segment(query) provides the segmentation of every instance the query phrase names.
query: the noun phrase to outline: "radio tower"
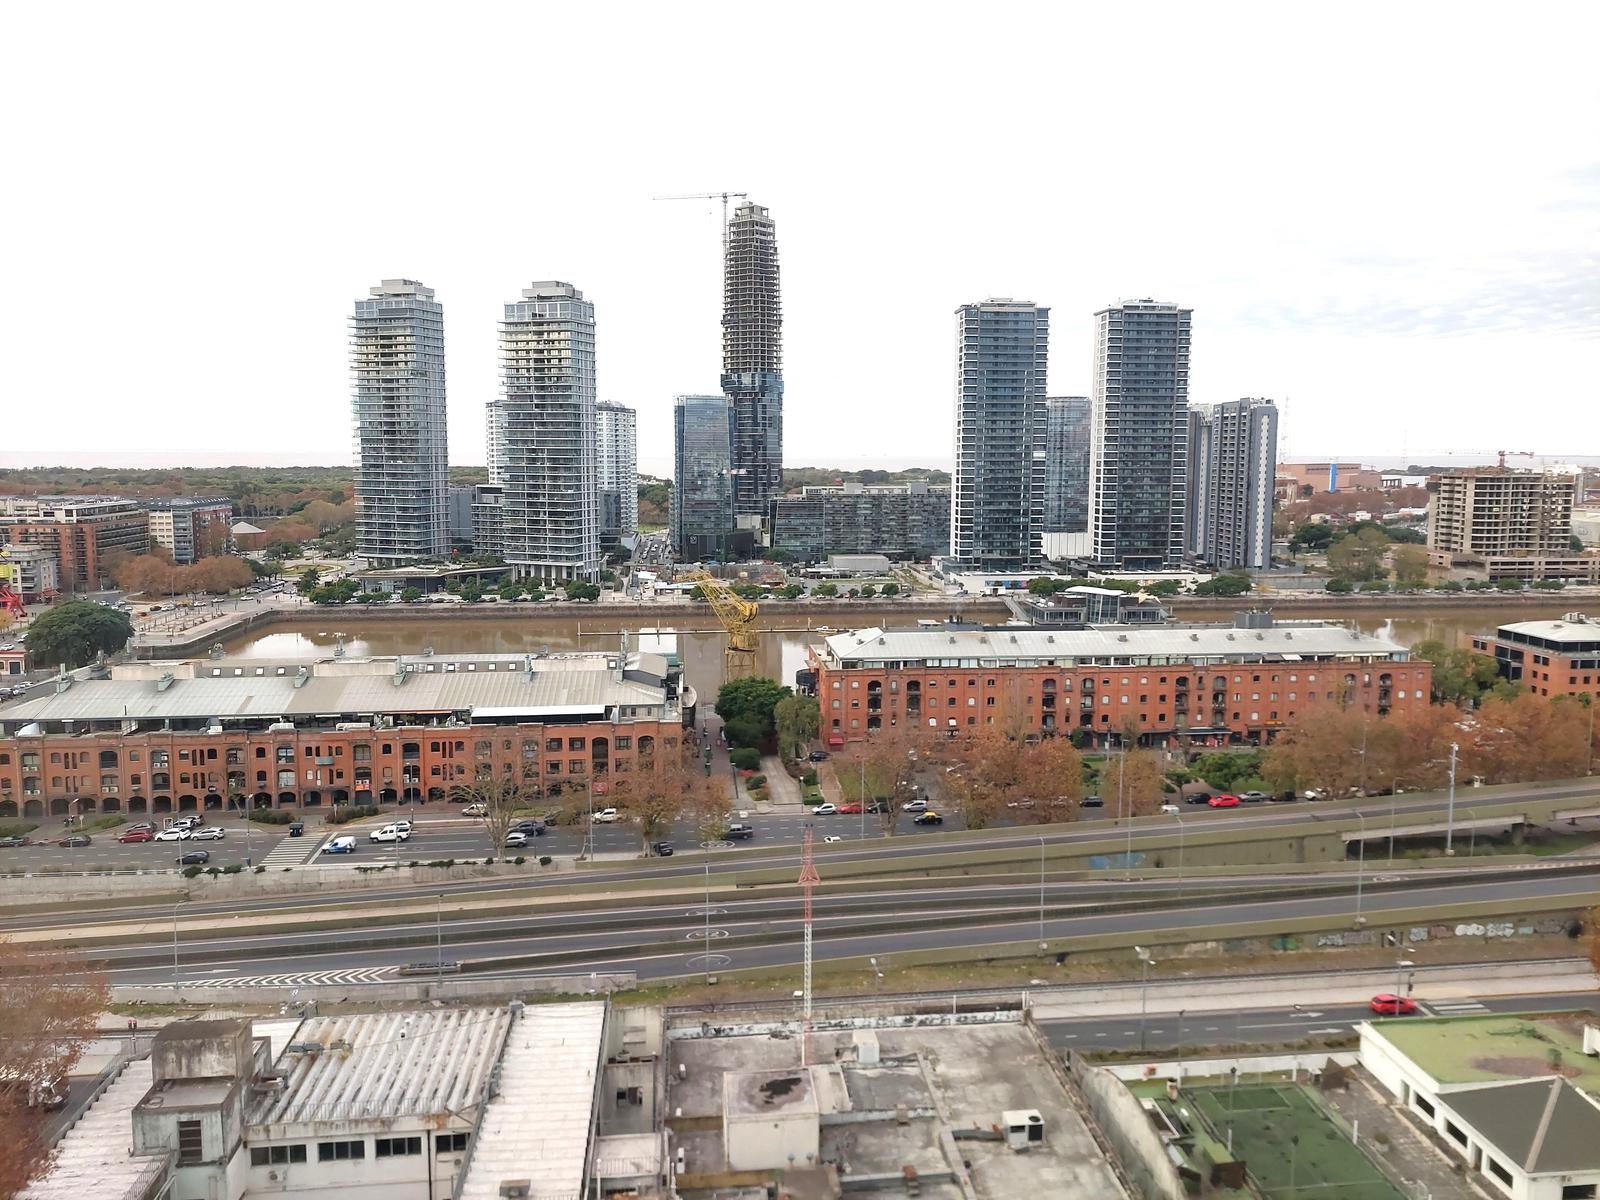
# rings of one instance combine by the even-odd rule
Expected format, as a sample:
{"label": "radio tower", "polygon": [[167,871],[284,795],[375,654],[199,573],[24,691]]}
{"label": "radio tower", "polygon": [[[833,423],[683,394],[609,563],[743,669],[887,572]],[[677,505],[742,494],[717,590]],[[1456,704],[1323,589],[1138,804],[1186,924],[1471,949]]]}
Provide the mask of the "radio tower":
{"label": "radio tower", "polygon": [[802,866],[798,881],[803,891],[804,900],[803,1021],[802,1066],[811,1066],[812,1052],[811,1042],[812,1024],[812,951],[813,929],[813,889],[820,881],[815,867],[813,853],[814,832],[812,824],[808,821],[803,836]]}

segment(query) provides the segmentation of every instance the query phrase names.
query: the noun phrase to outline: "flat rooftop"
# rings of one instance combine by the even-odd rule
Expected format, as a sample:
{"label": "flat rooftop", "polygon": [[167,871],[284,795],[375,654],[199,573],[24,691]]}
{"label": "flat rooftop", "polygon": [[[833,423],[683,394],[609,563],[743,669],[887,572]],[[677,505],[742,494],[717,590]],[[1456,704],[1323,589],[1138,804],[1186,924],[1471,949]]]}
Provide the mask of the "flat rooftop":
{"label": "flat rooftop", "polygon": [[1551,1051],[1560,1051],[1561,1075],[1591,1095],[1600,1095],[1600,1060],[1583,1054],[1582,1031],[1585,1024],[1598,1020],[1594,1013],[1546,1014],[1379,1019],[1368,1024],[1442,1086],[1552,1078]]}

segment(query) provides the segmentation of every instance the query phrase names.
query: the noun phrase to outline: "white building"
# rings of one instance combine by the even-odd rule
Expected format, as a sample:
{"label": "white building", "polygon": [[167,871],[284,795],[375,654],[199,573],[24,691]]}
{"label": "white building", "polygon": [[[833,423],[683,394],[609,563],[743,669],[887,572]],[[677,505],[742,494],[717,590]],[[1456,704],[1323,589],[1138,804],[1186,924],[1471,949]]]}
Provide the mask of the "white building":
{"label": "white building", "polygon": [[177,564],[193,563],[202,557],[223,553],[231,539],[232,503],[227,497],[179,497],[154,499],[148,502],[150,542],[166,547]]}
{"label": "white building", "polygon": [[613,545],[636,534],[638,529],[638,487],[636,414],[633,409],[613,402],[601,402],[596,405],[596,480],[598,491],[599,536],[602,543]]}
{"label": "white building", "polygon": [[1222,569],[1267,570],[1271,564],[1272,523],[1279,414],[1273,400],[1246,398],[1230,402],[1189,409],[1188,446],[1187,551],[1194,559]]}

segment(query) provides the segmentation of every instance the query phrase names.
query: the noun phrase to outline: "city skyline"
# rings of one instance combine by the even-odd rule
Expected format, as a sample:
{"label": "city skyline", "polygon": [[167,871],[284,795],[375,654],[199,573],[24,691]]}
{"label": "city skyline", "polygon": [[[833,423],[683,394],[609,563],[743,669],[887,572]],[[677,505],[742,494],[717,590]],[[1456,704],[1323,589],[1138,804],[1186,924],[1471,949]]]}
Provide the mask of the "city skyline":
{"label": "city skyline", "polygon": [[[496,383],[492,327],[509,286],[527,278],[575,278],[603,310],[610,360],[600,395],[638,410],[644,470],[662,473],[670,456],[671,396],[718,390],[719,204],[653,204],[652,195],[730,187],[744,191],[783,220],[785,385],[806,411],[784,431],[788,462],[854,465],[880,457],[949,462],[948,425],[924,413],[948,388],[947,312],[976,295],[1029,295],[1057,313],[1049,393],[1090,390],[1089,314],[1121,297],[1178,296],[1197,313],[1192,402],[1217,404],[1255,393],[1279,397],[1288,457],[1422,456],[1493,448],[1514,395],[1519,446],[1600,446],[1598,406],[1571,403],[1600,372],[1600,299],[1592,230],[1600,179],[1589,123],[1597,88],[1580,59],[1600,16],[1564,6],[1559,39],[1537,20],[1507,31],[1468,6],[1442,28],[1423,11],[1400,12],[1382,46],[1341,24],[1317,28],[1328,53],[1293,66],[1277,49],[1313,16],[1168,9],[1139,37],[1152,88],[1127,89],[1107,62],[1083,61],[1062,79],[1052,46],[1113,43],[1130,32],[1131,13],[1037,13],[1020,49],[1015,16],[973,30],[930,15],[924,54],[867,70],[863,52],[896,32],[893,14],[866,13],[852,46],[829,45],[765,12],[736,24],[643,13],[639,42],[590,53],[599,14],[543,14],[539,28],[576,49],[549,81],[597,98],[570,169],[583,187],[539,188],[537,174],[496,160],[517,78],[509,56],[528,14],[454,14],[438,21],[417,66],[439,83],[426,120],[433,194],[426,209],[375,202],[371,181],[348,160],[348,128],[328,113],[358,111],[405,23],[373,31],[352,14],[332,14],[311,51],[286,26],[242,34],[241,16],[220,13],[204,35],[177,17],[104,11],[91,37],[68,42],[50,10],[20,14],[17,39],[45,50],[17,64],[4,84],[24,122],[13,157],[21,188],[5,314],[15,345],[12,409],[0,461],[349,461],[347,438],[326,416],[345,396],[344,345],[327,335],[357,284],[388,276],[425,279],[449,310],[454,460],[486,462],[478,411]],[[296,279],[273,318],[274,354],[263,372],[224,376],[235,344],[215,297],[267,271]],[[1093,112],[1103,94],[1117,94],[1132,128],[1183,104],[1186,133],[1171,162],[1118,156]],[[728,110],[710,65],[755,38],[783,45],[763,105]],[[1072,151],[1018,185],[971,169],[945,149],[982,133],[996,154],[1024,156],[1042,130]],[[991,128],[962,101],[967,88],[1003,83],[1037,107],[1035,120]],[[141,297],[86,345],[67,316],[106,286],[138,286]],[[878,294],[871,339],[840,338],[839,299],[845,287]],[[506,192],[520,193],[530,240],[506,244],[490,214]],[[844,82],[820,100],[785,84],[820,55]],[[1069,187],[1084,158],[1116,157],[1120,184],[1109,191]],[[1475,65],[1492,43],[1511,76],[1483,89]],[[974,70],[960,85],[923,66],[959,52]],[[301,65],[293,96],[268,85],[282,61]],[[84,376],[119,378],[116,399],[87,394]],[[105,164],[119,177],[116,204],[100,201]],[[207,107],[191,103],[197,81],[215,76]],[[233,379],[226,406],[211,402],[222,377]],[[1349,62],[1364,63],[1364,86],[1349,87]],[[1407,49],[1424,37],[1441,52],[1419,57]],[[672,46],[671,65],[640,45]],[[49,48],[73,44],[71,65]]]}

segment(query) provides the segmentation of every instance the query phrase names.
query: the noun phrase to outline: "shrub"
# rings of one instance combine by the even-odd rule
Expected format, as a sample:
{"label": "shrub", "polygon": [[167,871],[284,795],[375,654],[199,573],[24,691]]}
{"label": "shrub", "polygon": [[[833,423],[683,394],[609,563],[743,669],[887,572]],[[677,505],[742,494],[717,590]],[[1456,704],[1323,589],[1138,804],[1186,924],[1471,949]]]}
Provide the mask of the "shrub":
{"label": "shrub", "polygon": [[817,772],[809,769],[802,772],[799,781],[803,786],[809,787],[817,785]]}
{"label": "shrub", "polygon": [[1354,590],[1352,584],[1348,581],[1343,579],[1335,578],[1329,580],[1325,587],[1326,592],[1334,594],[1348,594]]}
{"label": "shrub", "polygon": [[524,856],[519,855],[512,860],[514,864],[520,866],[525,864],[526,860]]}
{"label": "shrub", "polygon": [[254,867],[254,873],[258,874],[266,872],[266,867],[263,865],[258,865]]}
{"label": "shrub", "polygon": [[325,814],[324,820],[327,824],[338,825],[361,819],[378,815],[379,810],[376,806],[368,805],[361,806],[335,806]]}
{"label": "shrub", "polygon": [[249,819],[253,823],[272,825],[286,825],[303,818],[298,816],[293,812],[281,810],[262,809],[251,812]]}
{"label": "shrub", "polygon": [[243,869],[243,864],[236,863],[228,865],[224,868],[222,873],[230,875],[241,873]]}
{"label": "shrub", "polygon": [[192,879],[197,877],[202,872],[202,868],[197,865],[191,865],[183,869],[181,873],[185,878]]}
{"label": "shrub", "polygon": [[747,787],[751,789],[757,789],[766,787],[766,777],[762,774],[756,774],[749,777],[746,781]]}
{"label": "shrub", "polygon": [[538,862],[541,867],[547,867],[551,865],[553,861],[552,857],[548,855],[543,855],[539,857]]}
{"label": "shrub", "polygon": [[755,770],[759,765],[761,756],[757,749],[750,747],[741,747],[731,751],[730,760],[736,768],[743,770]]}
{"label": "shrub", "polygon": [[484,865],[492,865],[495,861],[494,857],[491,856],[484,859]]}
{"label": "shrub", "polygon": [[23,836],[32,832],[39,827],[36,822],[9,819],[0,821],[0,836]]}
{"label": "shrub", "polygon": [[207,867],[204,872],[214,879],[221,874],[221,870],[217,867]]}

